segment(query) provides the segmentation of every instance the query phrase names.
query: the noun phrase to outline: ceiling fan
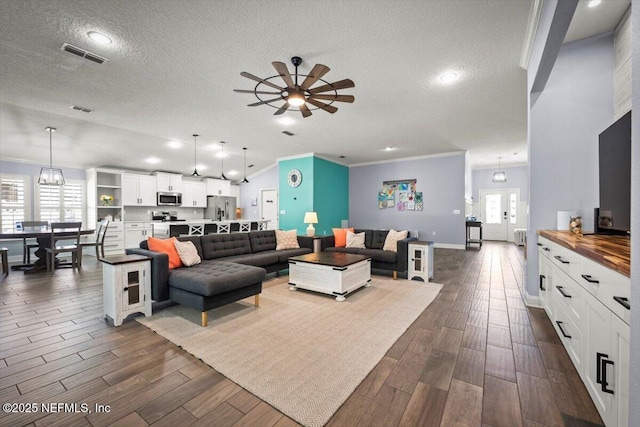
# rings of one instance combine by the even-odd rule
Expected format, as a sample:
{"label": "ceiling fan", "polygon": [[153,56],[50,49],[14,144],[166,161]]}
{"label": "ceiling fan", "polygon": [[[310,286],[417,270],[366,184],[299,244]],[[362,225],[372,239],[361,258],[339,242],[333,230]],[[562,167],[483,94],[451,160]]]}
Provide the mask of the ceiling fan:
{"label": "ceiling fan", "polygon": [[[244,93],[253,93],[260,101],[247,105],[251,107],[262,105],[268,105],[278,110],[273,115],[279,115],[289,110],[300,111],[303,117],[308,117],[312,115],[311,110],[321,109],[330,113],[334,113],[339,109],[332,104],[336,102],[342,102],[353,103],[355,99],[353,95],[340,95],[337,91],[343,89],[355,87],[355,83],[350,79],[346,79],[330,83],[321,78],[330,71],[329,67],[317,63],[307,75],[298,73],[298,68],[303,62],[300,57],[294,56],[290,60],[295,68],[295,73],[290,73],[285,63],[276,61],[272,63],[278,74],[264,79],[246,72],[240,72],[242,76],[258,82],[253,90],[234,89],[235,92]],[[280,77],[284,82],[284,87],[274,83],[272,80]],[[265,99],[264,95],[277,95],[271,99]],[[285,101],[280,107],[272,104],[281,101]],[[299,77],[305,79],[299,84]],[[321,85],[313,86],[320,81]],[[308,104],[315,107],[310,109]]]}

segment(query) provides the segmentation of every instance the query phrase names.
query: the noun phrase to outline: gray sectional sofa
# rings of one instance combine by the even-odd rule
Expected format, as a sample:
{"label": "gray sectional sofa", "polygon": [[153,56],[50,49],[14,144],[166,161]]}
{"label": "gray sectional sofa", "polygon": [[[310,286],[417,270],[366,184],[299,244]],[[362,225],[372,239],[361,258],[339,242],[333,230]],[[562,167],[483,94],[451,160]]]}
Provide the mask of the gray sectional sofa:
{"label": "gray sectional sofa", "polygon": [[404,277],[408,269],[408,243],[413,240],[418,240],[414,237],[410,237],[410,232],[407,238],[397,242],[397,252],[387,251],[383,250],[385,240],[389,230],[354,229],[355,233],[365,232],[365,249],[357,248],[335,247],[335,240],[333,235],[329,236],[323,236],[321,239],[321,247],[322,251],[330,251],[359,254],[371,257],[372,261],[372,269],[391,271],[395,280],[399,272]]}
{"label": "gray sectional sofa", "polygon": [[178,240],[193,242],[202,261],[197,265],[168,270],[168,255],[148,250],[147,241],[142,241],[139,248],[126,249],[126,254],[139,254],[151,257],[151,279],[152,297],[154,301],[160,302],[169,300],[201,311],[203,327],[207,324],[207,311],[214,308],[255,295],[255,305],[259,306],[259,295],[262,289],[262,283],[267,273],[278,272],[288,268],[288,258],[313,252],[313,238],[298,236],[300,249],[276,250],[275,231],[269,231],[255,231],[247,233],[213,234],[201,236],[178,237]]}

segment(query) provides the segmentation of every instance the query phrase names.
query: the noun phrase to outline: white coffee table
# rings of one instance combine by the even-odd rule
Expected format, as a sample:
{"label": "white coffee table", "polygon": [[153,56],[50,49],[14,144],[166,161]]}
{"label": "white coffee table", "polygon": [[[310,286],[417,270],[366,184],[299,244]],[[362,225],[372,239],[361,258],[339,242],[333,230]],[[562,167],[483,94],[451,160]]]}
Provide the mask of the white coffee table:
{"label": "white coffee table", "polygon": [[370,286],[371,276],[371,258],[363,255],[335,252],[320,252],[289,258],[289,290],[294,291],[300,288],[337,296],[336,301],[340,302],[345,301],[345,296],[357,289]]}

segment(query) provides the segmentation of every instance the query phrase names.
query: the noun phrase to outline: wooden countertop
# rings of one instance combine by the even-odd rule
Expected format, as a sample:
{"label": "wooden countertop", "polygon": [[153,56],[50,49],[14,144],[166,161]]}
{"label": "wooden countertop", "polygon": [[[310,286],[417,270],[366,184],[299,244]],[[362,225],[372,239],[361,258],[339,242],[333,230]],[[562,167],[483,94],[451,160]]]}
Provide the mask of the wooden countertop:
{"label": "wooden countertop", "polygon": [[576,252],[615,271],[630,278],[630,266],[631,260],[630,253],[631,245],[630,238],[623,236],[597,235],[577,235],[568,231],[538,230],[537,234],[551,241]]}

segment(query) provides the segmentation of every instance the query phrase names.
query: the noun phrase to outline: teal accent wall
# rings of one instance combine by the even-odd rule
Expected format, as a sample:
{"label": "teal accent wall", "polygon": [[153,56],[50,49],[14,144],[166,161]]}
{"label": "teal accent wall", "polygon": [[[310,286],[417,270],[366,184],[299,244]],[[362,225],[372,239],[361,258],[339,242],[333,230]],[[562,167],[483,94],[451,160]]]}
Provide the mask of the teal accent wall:
{"label": "teal accent wall", "polygon": [[[312,156],[307,157],[280,161],[278,165],[279,173],[279,207],[280,211],[279,222],[279,228],[285,230],[296,229],[299,234],[305,234],[308,225],[303,222],[305,211],[317,211],[319,223],[314,226],[317,235],[332,234],[332,228],[341,226],[341,221],[349,218],[349,169],[345,166]],[[301,184],[295,188],[289,186],[287,179],[289,172],[293,169],[299,169],[302,175]]]}
{"label": "teal accent wall", "polygon": [[313,203],[314,208],[318,215],[318,219],[319,223],[315,225],[316,235],[328,234],[332,234],[332,228],[337,228],[341,227],[341,221],[349,219],[349,168],[345,166],[316,157],[314,157],[314,180]]}
{"label": "teal accent wall", "polygon": [[[283,230],[297,229],[298,234],[305,234],[307,226],[303,221],[305,212],[309,211],[313,211],[314,181],[314,158],[310,155],[309,157],[286,160],[279,161],[279,208],[280,212],[279,219],[279,228]],[[302,175],[302,180],[299,186],[294,188],[288,185],[287,179],[289,172],[293,169],[299,169]]]}

